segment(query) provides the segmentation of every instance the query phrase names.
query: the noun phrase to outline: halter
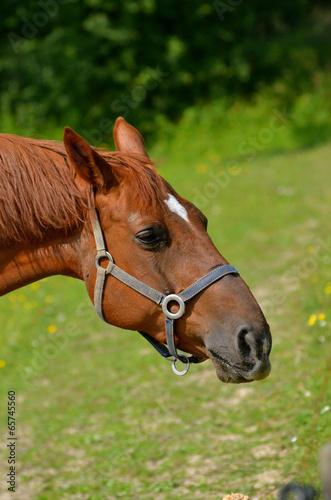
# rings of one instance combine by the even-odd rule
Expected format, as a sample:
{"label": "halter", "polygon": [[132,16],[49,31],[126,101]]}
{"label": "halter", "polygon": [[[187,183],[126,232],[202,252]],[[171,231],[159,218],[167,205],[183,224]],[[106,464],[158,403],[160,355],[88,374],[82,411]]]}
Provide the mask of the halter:
{"label": "halter", "polygon": [[[166,295],[145,284],[136,278],[127,273],[114,264],[113,258],[107,250],[101,227],[97,210],[95,209],[91,214],[91,220],[97,251],[95,262],[97,273],[94,294],[94,306],[99,317],[105,322],[102,307],[106,276],[110,275],[152,301],[161,307],[165,316],[165,328],[167,347],[145,332],[139,332],[164,358],[170,360],[173,372],[177,375],[185,375],[188,371],[191,363],[199,363],[206,360],[195,356],[188,356],[183,353],[178,353],[176,348],[174,336],[175,332],[175,320],[183,316],[185,309],[185,303],[210,285],[229,274],[235,274],[240,275],[237,269],[230,265],[223,265],[216,268],[195,282],[183,291],[178,294],[172,294]],[[176,302],[179,308],[177,312],[173,313],[168,309],[169,302]],[[180,372],[175,365],[178,360],[185,364],[185,368]],[[108,266],[105,268],[100,265],[100,260],[105,258],[109,260]]]}

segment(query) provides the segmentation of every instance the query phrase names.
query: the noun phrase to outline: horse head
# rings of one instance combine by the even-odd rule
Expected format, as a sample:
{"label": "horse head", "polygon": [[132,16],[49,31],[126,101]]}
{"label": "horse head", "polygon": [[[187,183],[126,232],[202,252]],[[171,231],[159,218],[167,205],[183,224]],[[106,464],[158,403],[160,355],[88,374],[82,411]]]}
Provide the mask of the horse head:
{"label": "horse head", "polygon": [[[64,142],[66,150],[76,173],[76,183],[82,191],[89,192],[98,213],[106,247],[117,267],[128,275],[161,293],[162,297],[172,294],[176,296],[214,270],[229,264],[216,248],[207,232],[207,219],[197,207],[177,194],[173,188],[158,174],[146,151],[141,135],[121,117],[115,123],[114,136],[117,153],[106,153],[91,148],[85,140],[67,127],[64,133]],[[175,341],[176,347],[201,359],[210,358],[214,364],[218,378],[225,382],[239,383],[262,379],[268,376],[270,369],[269,355],[271,347],[270,329],[260,308],[248,287],[237,272],[231,272],[220,279],[216,279],[185,303],[185,312],[176,320]],[[102,315],[108,323],[127,329],[142,331],[163,344],[167,342],[164,323],[164,312],[160,305],[113,275],[105,276],[104,289],[102,293]],[[95,300],[94,291],[98,274],[95,267],[96,246],[90,224],[86,224],[81,234],[80,250],[82,273],[91,299]],[[177,300],[170,300],[167,307],[170,314],[176,314],[179,305]],[[100,259],[99,266],[104,268],[108,263]]]}

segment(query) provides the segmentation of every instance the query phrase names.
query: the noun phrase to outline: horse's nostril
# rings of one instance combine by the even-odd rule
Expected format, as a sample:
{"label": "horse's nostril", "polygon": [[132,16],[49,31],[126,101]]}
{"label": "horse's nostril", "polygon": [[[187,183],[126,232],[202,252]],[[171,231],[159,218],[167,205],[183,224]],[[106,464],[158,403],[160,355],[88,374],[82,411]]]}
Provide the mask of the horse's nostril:
{"label": "horse's nostril", "polygon": [[249,357],[251,354],[252,349],[250,336],[249,329],[246,327],[241,327],[238,333],[237,338],[237,342],[239,351],[242,357]]}
{"label": "horse's nostril", "polygon": [[269,359],[269,355],[271,347],[271,343],[269,340],[266,332],[262,332],[247,325],[240,325],[237,330],[237,336],[236,340],[237,344],[237,354],[240,358],[241,372],[247,381],[258,380],[265,378],[270,372],[271,367]]}

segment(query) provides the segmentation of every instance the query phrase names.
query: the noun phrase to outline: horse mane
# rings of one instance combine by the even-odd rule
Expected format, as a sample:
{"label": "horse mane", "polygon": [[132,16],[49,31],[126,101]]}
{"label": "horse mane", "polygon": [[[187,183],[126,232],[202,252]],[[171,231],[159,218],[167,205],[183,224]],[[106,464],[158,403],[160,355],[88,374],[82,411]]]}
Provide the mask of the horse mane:
{"label": "horse mane", "polygon": [[[0,247],[42,241],[47,233],[64,229],[67,233],[82,226],[88,217],[88,210],[94,207],[94,198],[92,189],[82,194],[75,182],[75,172],[68,158],[63,143],[58,141],[30,139],[8,134],[0,134]],[[133,180],[130,184],[133,188],[132,196],[136,196],[137,208],[145,208],[150,204],[154,204],[164,198],[164,185],[151,160],[132,155],[96,150],[112,166],[117,179],[129,174]]]}

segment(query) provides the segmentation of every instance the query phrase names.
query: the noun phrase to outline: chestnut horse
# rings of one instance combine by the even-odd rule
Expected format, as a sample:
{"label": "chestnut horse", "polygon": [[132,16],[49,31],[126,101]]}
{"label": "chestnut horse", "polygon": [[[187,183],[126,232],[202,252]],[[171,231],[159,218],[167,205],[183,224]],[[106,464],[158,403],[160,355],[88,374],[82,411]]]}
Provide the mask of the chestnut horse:
{"label": "chestnut horse", "polygon": [[[64,142],[29,139],[6,134],[0,135],[1,201],[0,224],[0,295],[4,294],[47,276],[61,274],[84,280],[90,297],[102,319],[121,328],[141,331],[165,357],[171,356],[173,363],[179,358],[186,364],[210,358],[215,366],[218,378],[224,382],[241,383],[265,378],[270,371],[271,334],[265,318],[252,294],[236,269],[229,265],[213,244],[206,230],[207,218],[190,202],[180,197],[157,172],[145,149],[141,134],[122,118],[118,118],[114,128],[116,152],[106,152],[92,149],[84,139],[67,127],[64,132]],[[191,358],[177,352],[177,348],[192,354]]]}

